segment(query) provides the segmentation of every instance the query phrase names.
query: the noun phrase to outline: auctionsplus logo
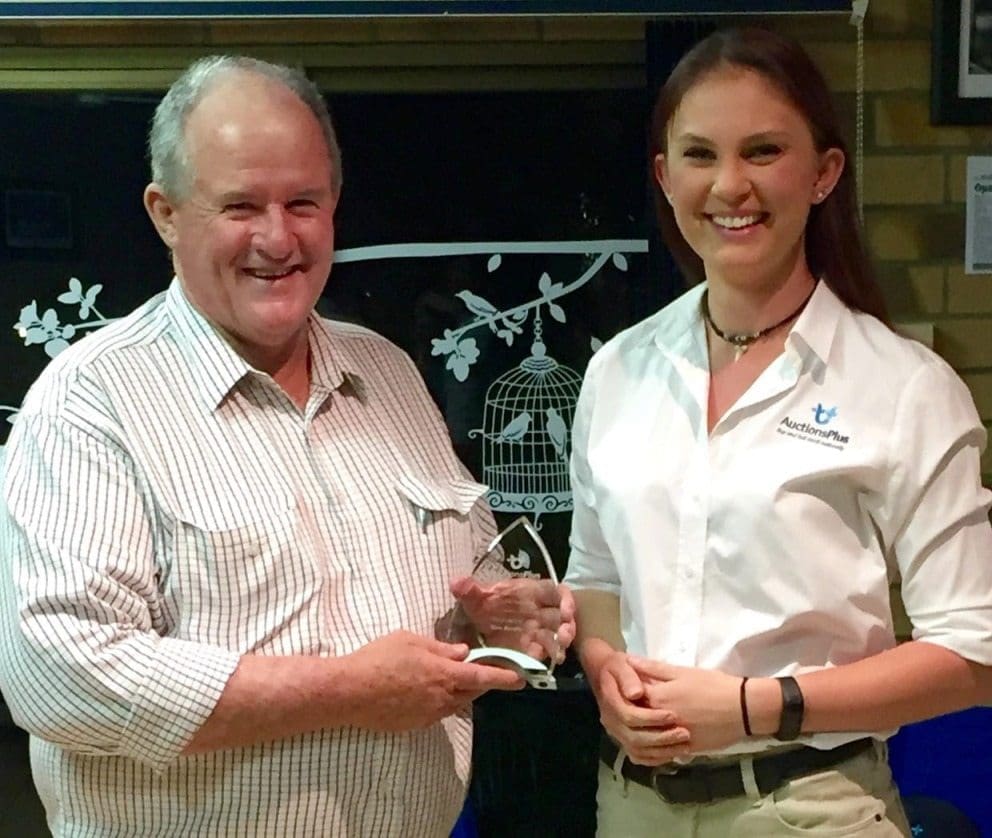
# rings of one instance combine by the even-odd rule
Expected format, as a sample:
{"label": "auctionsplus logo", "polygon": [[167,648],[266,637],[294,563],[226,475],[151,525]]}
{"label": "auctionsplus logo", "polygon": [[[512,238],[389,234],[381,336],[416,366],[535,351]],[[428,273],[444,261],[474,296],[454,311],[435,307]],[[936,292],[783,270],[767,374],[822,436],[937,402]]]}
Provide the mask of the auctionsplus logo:
{"label": "auctionsplus logo", "polygon": [[831,442],[843,445],[850,441],[850,437],[839,432],[835,429],[828,429],[824,427],[834,420],[838,414],[837,406],[827,408],[818,403],[815,407],[811,408],[815,424],[799,420],[794,420],[786,416],[780,421],[780,428],[787,428],[793,435],[816,441]]}

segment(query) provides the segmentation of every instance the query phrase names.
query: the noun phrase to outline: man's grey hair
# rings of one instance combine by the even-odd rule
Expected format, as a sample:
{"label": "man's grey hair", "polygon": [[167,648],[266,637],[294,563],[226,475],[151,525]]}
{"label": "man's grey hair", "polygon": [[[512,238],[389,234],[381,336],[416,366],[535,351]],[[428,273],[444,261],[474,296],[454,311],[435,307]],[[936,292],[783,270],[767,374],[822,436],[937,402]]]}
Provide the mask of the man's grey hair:
{"label": "man's grey hair", "polygon": [[301,70],[244,56],[215,55],[199,59],[189,66],[171,86],[157,107],[150,128],[148,146],[152,178],[170,198],[177,201],[186,198],[194,180],[186,142],[185,129],[189,116],[207,93],[220,81],[236,73],[248,73],[271,80],[293,92],[311,111],[321,127],[331,164],[332,189],[337,195],[342,182],[340,149],[327,105],[318,88]]}

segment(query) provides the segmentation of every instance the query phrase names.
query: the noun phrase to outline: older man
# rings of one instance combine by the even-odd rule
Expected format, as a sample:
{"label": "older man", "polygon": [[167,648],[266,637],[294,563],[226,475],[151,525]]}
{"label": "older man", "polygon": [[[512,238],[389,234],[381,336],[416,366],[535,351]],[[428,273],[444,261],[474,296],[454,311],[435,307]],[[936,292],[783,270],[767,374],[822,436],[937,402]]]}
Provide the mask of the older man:
{"label": "older man", "polygon": [[450,604],[449,585],[494,530],[478,485],[465,477],[437,411],[407,356],[368,330],[320,320],[312,310],[330,271],[341,165],[333,130],[321,95],[296,71],[248,59],[215,57],[198,61],[174,84],[157,109],[150,137],[153,181],[144,194],[147,211],[172,255],[176,277],[169,288],[122,320],[60,354],[31,389],[9,440],[4,490],[9,509],[2,540],[2,684],[17,721],[31,733],[35,778],[55,836],[251,835],[424,836],[447,834],[462,804],[470,754],[469,702],[488,689],[517,689],[522,683],[511,671],[465,662],[466,647],[433,640],[432,624]]}

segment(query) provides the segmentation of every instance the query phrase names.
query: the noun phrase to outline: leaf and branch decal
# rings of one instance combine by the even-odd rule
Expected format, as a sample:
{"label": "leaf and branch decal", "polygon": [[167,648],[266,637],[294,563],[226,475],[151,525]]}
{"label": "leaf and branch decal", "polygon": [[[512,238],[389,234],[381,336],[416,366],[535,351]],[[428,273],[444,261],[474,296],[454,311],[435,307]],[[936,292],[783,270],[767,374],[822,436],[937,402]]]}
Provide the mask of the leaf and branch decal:
{"label": "leaf and branch decal", "polygon": [[[490,275],[502,267],[505,254],[573,254],[593,259],[587,268],[572,283],[553,282],[549,274],[543,273],[538,282],[538,296],[534,299],[501,311],[484,297],[466,290],[457,295],[474,319],[462,327],[444,331],[443,336],[432,340],[432,356],[446,356],[446,368],[459,381],[465,381],[480,355],[479,344],[468,332],[481,327],[488,328],[509,347],[521,335],[532,310],[539,321],[541,306],[546,306],[550,318],[564,323],[567,315],[558,300],[587,283],[609,261],[619,270],[627,272],[627,259],[622,252],[647,253],[648,241],[640,239],[612,239],[572,241],[406,243],[344,249],[335,254],[336,264],[397,258],[438,258],[469,255],[488,255],[486,269]],[[35,299],[21,309],[14,329],[26,346],[42,346],[49,358],[54,358],[82,333],[113,322],[117,318],[104,316],[95,305],[104,285],[96,283],[86,288],[78,277],[69,277],[67,290],[58,295],[57,301],[64,306],[77,307],[75,317],[63,315],[54,307],[41,308]],[[7,420],[12,422],[20,407],[0,404],[0,413],[8,413]],[[548,416],[549,432],[556,437],[557,422]],[[504,435],[507,440],[513,437],[515,428],[507,428]],[[598,348],[600,341],[592,337],[592,349]],[[556,450],[564,444],[555,439]]]}
{"label": "leaf and branch decal", "polygon": [[[568,284],[553,281],[548,272],[543,272],[538,281],[538,297],[505,310],[499,309],[484,297],[467,289],[454,294],[474,317],[469,323],[455,329],[445,329],[442,337],[431,340],[433,356],[446,356],[445,366],[459,382],[464,382],[481,354],[475,338],[465,336],[479,327],[487,327],[508,346],[512,346],[515,336],[520,335],[532,311],[539,317],[541,306],[545,307],[550,317],[560,323],[566,323],[566,312],[557,301],[583,286],[610,261],[619,270],[626,272],[628,268],[627,258],[618,251],[606,251],[598,254],[580,276]],[[487,260],[487,273],[493,273],[502,266],[502,254],[496,253]]]}
{"label": "leaf and branch decal", "polygon": [[[26,346],[43,345],[47,355],[53,358],[68,347],[70,342],[79,331],[97,328],[111,322],[100,313],[95,304],[97,297],[103,288],[102,284],[94,284],[85,290],[79,278],[70,277],[67,291],[62,293],[56,299],[65,305],[78,305],[78,323],[62,323],[58,313],[53,307],[39,312],[37,300],[33,300],[21,309],[18,321],[14,327]],[[90,320],[91,313],[96,319]]]}

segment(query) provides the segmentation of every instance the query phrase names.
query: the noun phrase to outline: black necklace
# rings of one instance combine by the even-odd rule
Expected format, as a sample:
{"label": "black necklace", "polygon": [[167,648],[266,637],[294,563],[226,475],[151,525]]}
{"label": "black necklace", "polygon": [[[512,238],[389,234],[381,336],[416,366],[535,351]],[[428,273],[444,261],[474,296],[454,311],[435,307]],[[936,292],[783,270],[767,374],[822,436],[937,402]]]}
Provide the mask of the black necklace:
{"label": "black necklace", "polygon": [[811,297],[816,286],[814,282],[813,288],[794,311],[779,321],[765,328],[753,333],[728,334],[721,330],[715,323],[711,315],[708,304],[708,288],[703,294],[701,304],[704,318],[714,332],[719,338],[735,347],[735,361],[741,357],[750,347],[754,343],[761,338],[799,316]]}

